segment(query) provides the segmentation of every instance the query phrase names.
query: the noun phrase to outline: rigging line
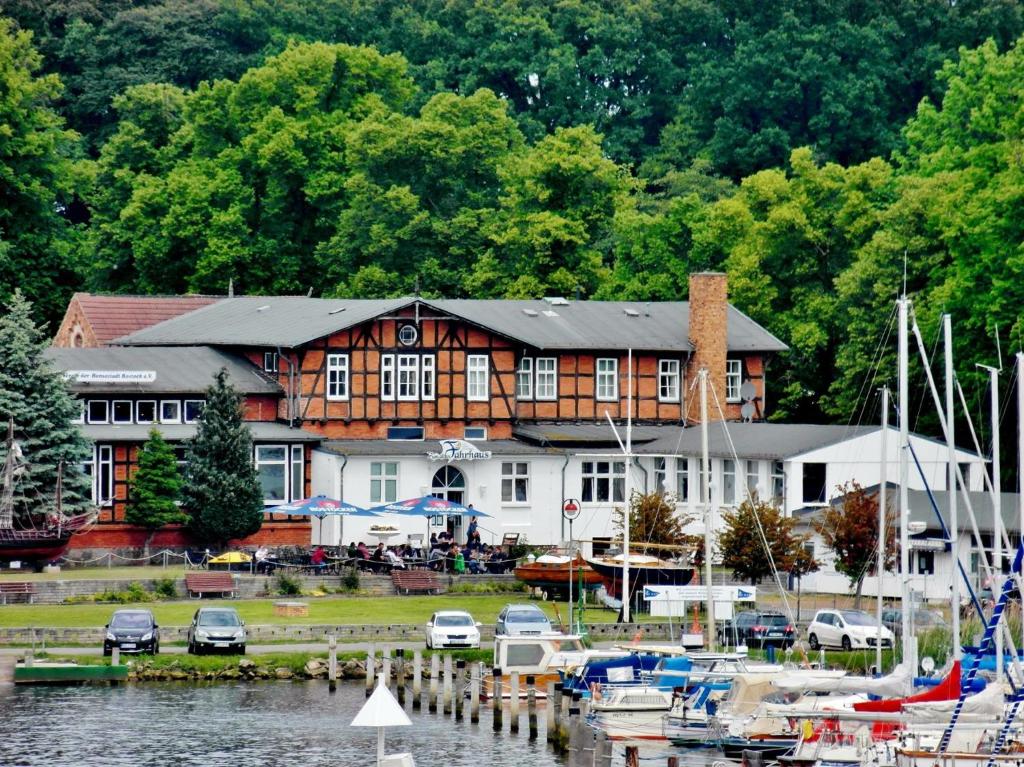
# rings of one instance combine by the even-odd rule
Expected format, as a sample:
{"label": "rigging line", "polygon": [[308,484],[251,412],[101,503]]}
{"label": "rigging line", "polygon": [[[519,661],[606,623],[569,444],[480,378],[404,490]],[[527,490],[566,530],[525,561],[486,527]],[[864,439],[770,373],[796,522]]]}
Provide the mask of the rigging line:
{"label": "rigging line", "polygon": [[[923,388],[921,389],[917,410],[913,417],[913,422],[915,426],[920,423],[921,414],[923,410],[927,397],[927,391]],[[934,343],[928,358],[929,360],[936,359],[939,345],[942,338],[942,328],[940,323],[938,327]],[[910,308],[912,323],[916,325],[917,321],[916,313],[913,303]]]}
{"label": "rigging line", "polygon": [[[897,314],[897,309],[895,303],[891,308],[889,316],[871,358],[871,363],[858,391],[856,402],[861,403],[860,412],[857,416],[857,425],[863,424],[864,415],[867,405],[867,396],[866,391],[872,388],[880,366],[882,357],[891,337]],[[847,422],[848,427],[853,424],[854,417],[852,412]],[[856,406],[853,412],[857,412]]]}

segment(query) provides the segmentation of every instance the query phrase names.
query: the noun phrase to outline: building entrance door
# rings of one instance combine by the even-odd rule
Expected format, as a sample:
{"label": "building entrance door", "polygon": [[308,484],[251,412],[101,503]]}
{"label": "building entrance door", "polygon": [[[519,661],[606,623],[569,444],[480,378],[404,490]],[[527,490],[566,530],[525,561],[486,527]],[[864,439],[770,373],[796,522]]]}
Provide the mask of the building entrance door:
{"label": "building entrance door", "polygon": [[[435,473],[432,482],[431,495],[456,503],[465,504],[466,494],[466,482],[464,474],[457,468],[453,466],[444,466]],[[463,528],[463,518],[459,516],[448,516],[446,520],[446,528],[456,542],[460,544],[464,543]]]}

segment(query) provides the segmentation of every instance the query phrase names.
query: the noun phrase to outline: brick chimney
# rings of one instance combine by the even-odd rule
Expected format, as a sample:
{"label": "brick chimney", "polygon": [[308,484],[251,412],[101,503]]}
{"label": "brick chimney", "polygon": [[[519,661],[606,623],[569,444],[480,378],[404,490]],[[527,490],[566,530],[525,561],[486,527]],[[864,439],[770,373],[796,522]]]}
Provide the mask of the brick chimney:
{"label": "brick chimney", "polygon": [[715,403],[715,395],[724,410],[726,406],[727,311],[727,275],[717,272],[692,273],[689,278],[689,339],[695,349],[690,362],[691,375],[694,379],[702,367],[708,368],[710,384],[715,394],[709,392],[709,420],[720,420],[721,416]]}

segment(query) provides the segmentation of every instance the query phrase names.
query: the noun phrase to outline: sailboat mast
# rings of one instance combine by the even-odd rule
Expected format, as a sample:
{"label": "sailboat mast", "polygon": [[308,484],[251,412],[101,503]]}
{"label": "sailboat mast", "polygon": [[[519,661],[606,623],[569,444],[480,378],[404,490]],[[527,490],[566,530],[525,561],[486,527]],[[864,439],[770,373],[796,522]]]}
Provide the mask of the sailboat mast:
{"label": "sailboat mast", "polygon": [[[993,580],[991,586],[993,598],[997,600],[1002,589],[1002,577],[1003,557],[1000,527],[1002,522],[1001,505],[999,414],[998,369],[988,366],[991,392],[990,415],[992,426],[992,493],[993,515]],[[996,631],[995,665],[996,679],[1002,679],[1004,654],[1002,629]]]}
{"label": "sailboat mast", "polygon": [[899,458],[900,504],[900,550],[902,639],[903,643],[903,661],[908,663],[912,674],[917,671],[916,642],[911,630],[909,531],[908,527],[910,514],[908,485],[909,481],[909,350],[908,326],[909,301],[904,294],[899,301],[898,362],[899,375],[898,387],[900,447]]}
{"label": "sailboat mast", "polygon": [[885,522],[887,499],[888,430],[889,392],[887,387],[883,387],[881,393],[881,451],[879,497],[879,526],[876,570],[878,590],[877,599],[876,616],[879,629],[876,645],[876,667],[877,673],[882,674],[882,617],[884,596],[883,585],[885,566],[886,526]]}
{"label": "sailboat mast", "polygon": [[[1022,543],[1024,540],[1024,353],[1018,352],[1016,356],[1018,377],[1017,382],[1018,445],[1018,481],[1019,505],[1019,530]],[[1022,644],[1024,644],[1024,636],[1022,636]],[[1024,634],[1024,626],[1021,633]]]}
{"label": "sailboat mast", "polygon": [[716,622],[712,589],[713,588],[711,554],[712,518],[710,492],[710,468],[708,426],[708,372],[706,368],[699,370],[700,394],[701,440],[702,451],[701,466],[701,498],[704,514],[704,557],[708,634],[708,649],[713,653],[716,649]]}
{"label": "sailboat mast", "polygon": [[622,603],[622,618],[624,623],[630,623],[630,593],[629,568],[630,546],[630,519],[632,486],[631,477],[632,461],[631,444],[632,422],[631,418],[632,410],[632,352],[629,348],[627,356],[628,369],[627,374],[627,414],[625,456],[624,499],[625,503],[623,528]]}
{"label": "sailboat mast", "polygon": [[957,470],[955,436],[954,375],[953,360],[951,315],[945,313],[943,320],[945,363],[945,403],[947,428],[948,474],[947,486],[949,502],[949,540],[953,565],[951,581],[951,624],[953,644],[953,660],[960,660],[962,656],[960,636],[960,584],[958,527]]}

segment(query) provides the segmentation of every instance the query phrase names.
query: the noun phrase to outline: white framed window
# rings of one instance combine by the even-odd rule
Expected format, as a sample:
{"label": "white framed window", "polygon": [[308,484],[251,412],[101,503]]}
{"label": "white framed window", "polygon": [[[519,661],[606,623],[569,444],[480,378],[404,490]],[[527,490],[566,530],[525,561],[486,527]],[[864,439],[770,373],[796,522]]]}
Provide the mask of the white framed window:
{"label": "white framed window", "polygon": [[741,398],[740,396],[742,372],[742,365],[741,360],[735,359],[726,359],[726,400],[729,402],[739,402]]}
{"label": "white framed window", "polygon": [[349,354],[327,354],[327,399],[334,401],[344,401],[349,399]]}
{"label": "white framed window", "polygon": [[680,402],[680,365],[679,360],[671,359],[660,359],[659,364],[658,385],[659,401],[666,402]]}
{"label": "white framed window", "polygon": [[304,445],[291,445],[291,466],[292,472],[290,490],[290,500],[295,501],[305,499],[305,454]]}
{"label": "white framed window", "polygon": [[[755,460],[746,460],[746,489],[750,497],[756,497],[758,493],[760,467],[760,463]],[[745,498],[741,500],[747,500]]]}
{"label": "white framed window", "polygon": [[263,359],[263,371],[270,373],[278,373],[279,369],[279,354],[276,352],[264,352]]}
{"label": "white framed window", "polygon": [[380,395],[382,400],[391,401],[395,400],[395,380],[394,376],[395,368],[395,356],[392,354],[381,355],[381,365],[380,374],[381,378]]}
{"label": "white framed window", "polygon": [[133,421],[133,403],[128,400],[116,400],[112,402],[111,414],[112,416],[112,423],[117,424],[131,424]]}
{"label": "white framed window", "polygon": [[654,483],[653,492],[662,495],[668,491],[666,466],[668,460],[664,457],[654,457],[654,471],[653,475]]}
{"label": "white framed window", "polygon": [[419,399],[419,367],[417,355],[397,355],[397,398],[401,401],[413,401]]}
{"label": "white framed window", "polygon": [[112,504],[114,495],[113,490],[113,448],[109,445],[96,445],[89,459],[81,464],[82,471],[91,479],[91,503],[101,506],[108,506]]}
{"label": "white framed window", "polygon": [[157,403],[153,400],[140,400],[135,403],[135,419],[138,424],[151,424],[156,421],[157,409]]}
{"label": "white framed window", "polygon": [[689,466],[689,460],[683,456],[676,459],[676,491],[677,501],[682,502],[687,502],[691,500],[691,490]]}
{"label": "white framed window", "polygon": [[516,370],[516,398],[520,400],[529,400],[533,398],[533,358],[525,357],[520,360]]}
{"label": "white framed window", "polygon": [[785,497],[785,478],[784,465],[783,461],[773,461],[771,468],[771,477],[772,499],[781,505]]}
{"label": "white framed window", "polygon": [[540,400],[550,401],[557,399],[557,358],[538,358],[535,360],[536,372],[536,388],[535,399]]}
{"label": "white framed window", "polygon": [[623,502],[625,497],[625,461],[583,461],[582,466],[582,485],[581,498],[582,502],[593,503]]}
{"label": "white framed window", "polygon": [[277,505],[285,502],[287,498],[287,478],[288,448],[284,445],[258,445],[254,447],[255,455],[255,465],[259,482],[263,492],[264,505]]}
{"label": "white framed window", "polygon": [[489,397],[489,358],[485,355],[467,355],[467,399],[471,401],[487,401]]}
{"label": "white framed window", "polygon": [[435,357],[432,355],[424,355],[420,357],[421,369],[421,398],[424,400],[433,400],[435,397],[435,384],[436,376]]}
{"label": "white framed window", "polygon": [[397,501],[399,464],[395,462],[371,462],[370,479],[370,502],[375,503],[389,503]]}
{"label": "white framed window", "polygon": [[93,424],[104,424],[109,422],[109,402],[105,400],[89,400],[87,410],[88,423]]}
{"label": "white framed window", "polygon": [[614,358],[597,358],[596,363],[596,398],[600,401],[618,401],[618,360]]}
{"label": "white framed window", "polygon": [[165,400],[160,402],[160,422],[166,424],[175,424],[181,422],[181,402],[177,400]]}
{"label": "white framed window", "polygon": [[205,402],[204,400],[184,400],[184,423],[196,423],[201,415]]}
{"label": "white framed window", "polygon": [[529,462],[502,462],[502,482],[501,487],[502,503],[529,503]]}
{"label": "white framed window", "polygon": [[72,419],[72,423],[79,424],[84,424],[86,421],[86,402],[83,400],[76,400],[75,402],[77,410],[77,415]]}
{"label": "white framed window", "polygon": [[736,501],[736,465],[734,459],[723,459],[722,466],[722,503],[729,506],[734,505]]}

